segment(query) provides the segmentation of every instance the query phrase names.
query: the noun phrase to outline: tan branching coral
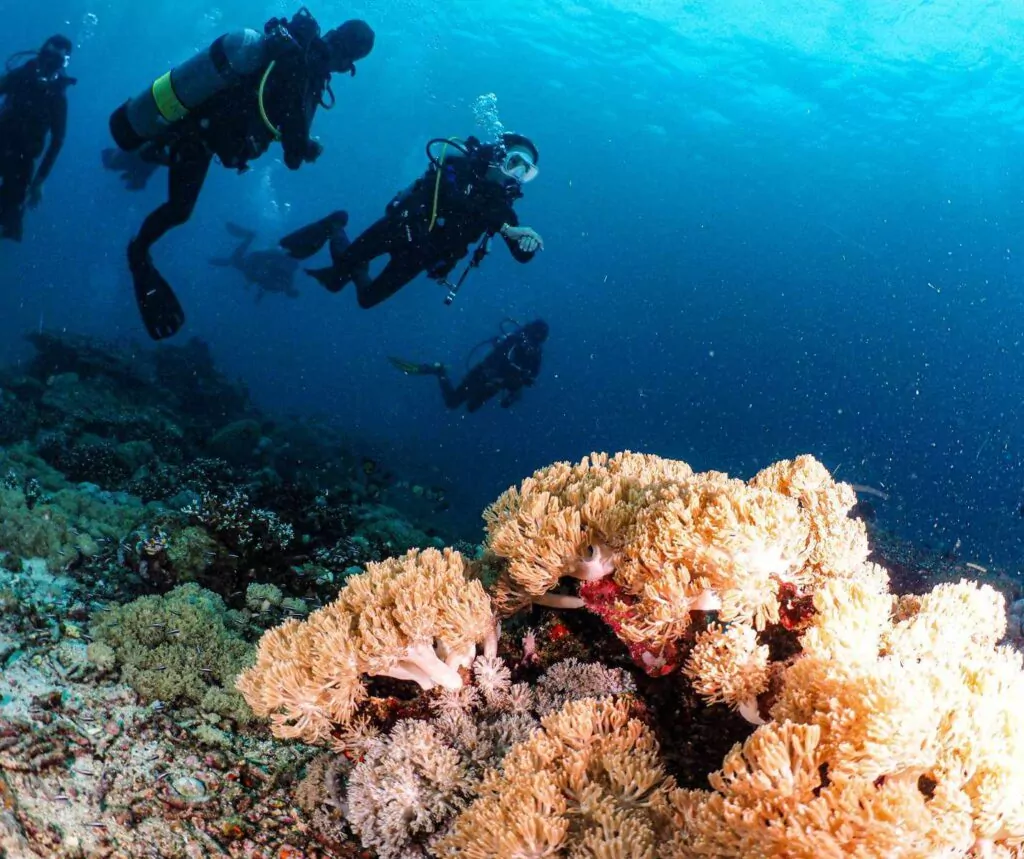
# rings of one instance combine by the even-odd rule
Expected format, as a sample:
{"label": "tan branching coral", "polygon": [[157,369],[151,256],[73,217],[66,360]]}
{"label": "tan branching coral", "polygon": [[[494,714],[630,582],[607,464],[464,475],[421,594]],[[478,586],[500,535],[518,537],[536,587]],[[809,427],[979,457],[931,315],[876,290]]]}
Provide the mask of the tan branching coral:
{"label": "tan branching coral", "polygon": [[524,859],[547,856],[634,857],[638,859],[656,859],[659,841],[671,833],[672,822],[669,798],[676,785],[660,763],[658,745],[649,729],[631,716],[626,700],[597,701],[586,699],[571,703],[543,719],[543,728],[508,754],[500,770],[488,771],[478,791],[479,798],[457,818],[451,832],[432,847],[435,856],[465,859]]}
{"label": "tan branching coral", "polygon": [[1024,700],[1024,657],[1014,649],[994,645],[1004,630],[1005,603],[993,589],[968,582],[941,585],[918,600],[895,602],[887,592],[883,572],[867,568],[859,579],[832,580],[815,594],[816,616],[801,638],[803,651],[784,672],[769,722],[729,755],[721,772],[711,777],[712,792],[683,792],[674,796],[682,827],[665,859],[711,856],[822,857],[975,857],[1007,855],[1024,843],[1024,725],[1019,702]]}
{"label": "tan branching coral", "polygon": [[682,482],[692,477],[692,470],[684,463],[626,451],[612,457],[595,453],[576,464],[561,462],[540,470],[517,487],[510,488],[484,512],[490,551],[507,562],[497,596],[499,606],[506,615],[532,602],[562,608],[579,608],[583,603],[576,597],[551,593],[565,576],[591,582],[609,575],[614,567],[616,543],[643,500],[642,493],[652,486]]}
{"label": "tan branching coral", "polygon": [[819,727],[787,723],[765,725],[729,754],[721,770],[709,778],[715,792],[681,791],[672,796],[682,828],[662,853],[662,859],[696,859],[700,857],[777,857],[781,859],[842,859],[853,856],[869,859],[931,859],[966,855],[973,842],[961,792],[922,788],[916,777],[872,780],[864,778],[832,780],[829,755],[822,746]]}
{"label": "tan branching coral", "polygon": [[470,577],[459,552],[429,549],[368,566],[366,572],[349,579],[335,601],[310,615],[304,622],[290,621],[268,632],[260,642],[256,664],[239,677],[237,685],[256,714],[270,717],[274,733],[279,737],[299,738],[312,743],[326,741],[333,726],[348,726],[367,696],[363,676],[373,675],[413,681],[425,690],[438,686],[456,690],[464,685],[460,670],[471,665],[480,643],[492,652],[496,646],[496,624],[488,598],[480,582]]}
{"label": "tan branching coral", "polygon": [[[531,602],[560,607],[585,607],[598,614],[629,647],[634,660],[653,676],[674,671],[682,662],[694,612],[716,611],[720,620],[761,631],[780,624],[791,630],[807,621],[814,591],[835,578],[856,578],[868,555],[864,523],[847,516],[857,497],[850,487],[836,483],[822,465],[808,455],[776,464],[747,482],[713,471],[695,475],[685,463],[625,452],[612,458],[596,453],[576,464],[556,463],[506,492],[486,513],[489,551],[503,566],[496,600],[500,612],[508,614]],[[566,578],[580,579],[576,595],[558,590]]]}

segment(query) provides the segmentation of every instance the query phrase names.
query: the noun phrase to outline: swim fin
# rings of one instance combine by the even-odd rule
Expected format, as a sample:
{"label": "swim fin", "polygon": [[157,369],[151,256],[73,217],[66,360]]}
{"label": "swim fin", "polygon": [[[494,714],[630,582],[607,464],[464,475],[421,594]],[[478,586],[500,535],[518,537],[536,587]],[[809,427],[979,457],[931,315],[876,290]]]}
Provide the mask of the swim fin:
{"label": "swim fin", "polygon": [[330,292],[335,293],[339,292],[347,285],[347,281],[342,281],[337,275],[333,266],[317,269],[305,269],[306,273],[315,279]]}
{"label": "swim fin", "polygon": [[143,322],[152,340],[161,340],[172,336],[180,330],[185,320],[184,312],[173,290],[154,265],[148,252],[140,251],[134,240],[129,244],[128,256],[135,296]]}
{"label": "swim fin", "polygon": [[292,256],[298,259],[307,259],[322,249],[332,238],[336,230],[343,230],[348,221],[348,213],[340,209],[313,223],[299,229],[285,236],[279,241],[279,245]]}
{"label": "swim fin", "polygon": [[444,365],[438,363],[430,364],[422,364],[406,361],[390,355],[387,360],[396,368],[407,375],[441,375],[444,371]]}

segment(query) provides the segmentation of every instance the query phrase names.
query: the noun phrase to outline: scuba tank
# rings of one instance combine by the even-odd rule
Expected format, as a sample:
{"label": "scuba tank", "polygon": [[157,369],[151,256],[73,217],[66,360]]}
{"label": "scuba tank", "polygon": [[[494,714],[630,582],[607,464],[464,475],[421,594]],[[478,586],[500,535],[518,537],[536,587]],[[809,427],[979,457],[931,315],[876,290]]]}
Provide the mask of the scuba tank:
{"label": "scuba tank", "polygon": [[119,107],[110,117],[110,128],[114,141],[123,151],[134,151],[148,141],[157,138],[209,99],[240,80],[244,76],[258,71],[264,63],[264,38],[254,30],[246,30],[221,36],[208,48],[161,76],[142,92]]}
{"label": "scuba tank", "polygon": [[133,151],[148,141],[158,138],[210,99],[248,76],[258,72],[281,50],[280,44],[300,44],[306,47],[319,35],[319,26],[304,6],[291,20],[273,18],[265,25],[263,36],[252,28],[222,35],[207,49],[195,55],[158,78],[150,86],[115,110],[110,119],[110,130],[115,142],[122,150]]}

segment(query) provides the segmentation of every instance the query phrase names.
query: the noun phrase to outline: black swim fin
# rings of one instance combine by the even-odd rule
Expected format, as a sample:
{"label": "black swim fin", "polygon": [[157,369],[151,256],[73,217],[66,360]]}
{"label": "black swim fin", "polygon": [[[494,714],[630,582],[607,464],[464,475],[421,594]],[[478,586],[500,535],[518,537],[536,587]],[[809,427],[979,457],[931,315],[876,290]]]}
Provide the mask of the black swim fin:
{"label": "black swim fin", "polygon": [[305,269],[306,273],[315,279],[330,292],[335,293],[339,292],[343,289],[347,282],[342,282],[337,275],[333,266],[316,269]]}
{"label": "black swim fin", "polygon": [[293,257],[299,259],[307,259],[322,249],[333,237],[336,231],[343,231],[348,221],[348,213],[340,210],[332,213],[324,218],[297,230],[283,237],[278,244]]}
{"label": "black swim fin", "polygon": [[156,268],[147,252],[139,251],[134,241],[129,244],[128,255],[135,296],[143,322],[150,336],[154,340],[169,338],[178,332],[184,324],[185,316],[182,308],[173,290]]}

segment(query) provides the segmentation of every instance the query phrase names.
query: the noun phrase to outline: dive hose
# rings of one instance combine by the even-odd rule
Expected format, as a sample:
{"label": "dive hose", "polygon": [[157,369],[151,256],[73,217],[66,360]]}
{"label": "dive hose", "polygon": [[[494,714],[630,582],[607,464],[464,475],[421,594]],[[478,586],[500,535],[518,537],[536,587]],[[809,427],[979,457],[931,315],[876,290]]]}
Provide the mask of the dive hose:
{"label": "dive hose", "polygon": [[[443,164],[449,145],[468,157],[469,150],[456,138],[435,138],[428,141],[426,148],[427,156],[436,171],[436,177],[431,216],[428,228],[428,233],[432,231],[437,221],[438,213],[439,191]],[[435,158],[432,151],[432,146],[437,143],[443,143],[440,159]]]}
{"label": "dive hose", "polygon": [[280,141],[282,135],[279,129],[271,122],[265,109],[264,100],[264,93],[266,84],[269,77],[276,64],[276,60],[272,60],[267,67],[261,79],[258,89],[258,106],[260,117],[267,129],[269,130],[275,141]]}

